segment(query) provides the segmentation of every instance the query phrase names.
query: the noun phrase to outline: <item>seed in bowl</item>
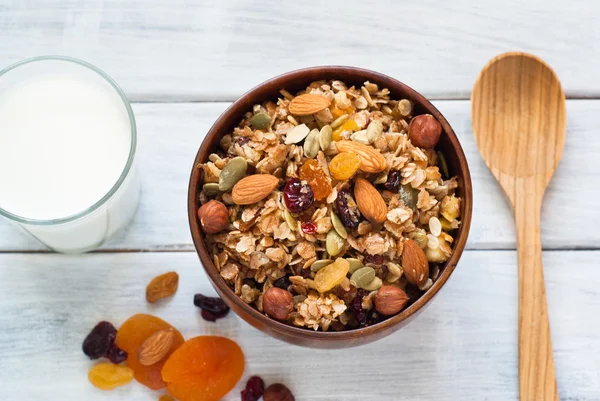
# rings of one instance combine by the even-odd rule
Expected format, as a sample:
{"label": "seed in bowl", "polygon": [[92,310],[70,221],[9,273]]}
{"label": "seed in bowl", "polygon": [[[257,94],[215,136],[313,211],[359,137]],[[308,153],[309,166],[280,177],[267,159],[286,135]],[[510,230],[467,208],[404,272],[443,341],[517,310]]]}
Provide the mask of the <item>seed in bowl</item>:
{"label": "seed in bowl", "polygon": [[[453,233],[460,225],[460,198],[456,197],[457,177],[450,177],[444,155],[435,149],[442,132],[441,124],[430,114],[413,115],[414,103],[409,99],[391,99],[389,91],[369,82],[358,88],[335,80],[314,82],[295,96],[283,89],[277,102],[268,100],[247,112],[236,128],[222,138],[219,149],[200,167],[204,173],[200,198],[202,205],[198,214],[214,264],[222,277],[243,301],[270,317],[290,325],[316,330],[349,330],[374,324],[399,313],[433,285],[452,252]],[[211,210],[219,215],[210,217]]]}

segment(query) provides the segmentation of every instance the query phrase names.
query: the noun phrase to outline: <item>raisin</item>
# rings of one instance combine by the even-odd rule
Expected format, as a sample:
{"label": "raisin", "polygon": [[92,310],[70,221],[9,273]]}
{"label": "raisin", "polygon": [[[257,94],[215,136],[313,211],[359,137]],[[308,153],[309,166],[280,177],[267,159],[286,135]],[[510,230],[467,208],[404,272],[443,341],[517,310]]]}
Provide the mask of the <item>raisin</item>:
{"label": "raisin", "polygon": [[364,258],[364,263],[369,263],[377,265],[381,265],[383,262],[383,256],[381,255],[375,254],[377,255],[372,255],[368,253],[365,253]]}
{"label": "raisin", "polygon": [[400,172],[396,170],[388,172],[388,176],[387,181],[383,185],[386,189],[392,192],[398,192],[398,189],[400,185],[401,179],[402,178]]}
{"label": "raisin", "polygon": [[356,297],[352,301],[350,305],[351,306],[351,310],[354,316],[360,327],[365,327],[369,325],[368,321],[368,317],[366,311],[362,307],[362,299],[365,294],[365,290],[359,289]]}
{"label": "raisin", "polygon": [[241,401],[256,401],[262,396],[264,392],[265,386],[263,379],[258,376],[253,376],[248,379],[246,384],[246,388],[241,392]]}
{"label": "raisin", "polygon": [[117,331],[113,325],[106,321],[102,321],[95,326],[85,339],[82,347],[85,354],[91,359],[97,359],[106,356],[113,345],[116,337]]}
{"label": "raisin", "polygon": [[273,286],[274,286],[281,289],[287,290],[291,284],[291,282],[287,276],[283,276],[275,281],[273,284]]}
{"label": "raisin", "polygon": [[305,222],[301,224],[301,228],[304,233],[307,234],[316,234],[317,230],[317,226],[312,222]]}
{"label": "raisin", "polygon": [[201,294],[196,294],[194,298],[194,305],[202,309],[201,314],[202,318],[207,321],[214,322],[218,319],[225,317],[228,315],[230,309],[224,302],[221,298],[217,297],[207,297]]}
{"label": "raisin", "polygon": [[351,178],[356,172],[360,166],[361,162],[359,158],[356,154],[352,153],[340,153],[333,158],[329,164],[329,169],[331,174],[335,179],[340,180],[347,180]]}
{"label": "raisin", "polygon": [[348,189],[344,189],[339,192],[334,205],[338,216],[344,225],[349,228],[354,228],[358,227],[360,220],[360,214],[356,203]]}
{"label": "raisin", "polygon": [[298,178],[290,178],[287,183],[284,189],[284,199],[286,206],[291,212],[298,213],[305,211],[314,203],[314,194],[310,185],[305,182],[300,181]]}
{"label": "raisin", "polygon": [[250,138],[248,137],[243,136],[239,136],[234,139],[234,142],[240,146],[242,146],[250,142]]}
{"label": "raisin", "polygon": [[345,279],[349,269],[349,264],[344,258],[337,258],[334,263],[329,264],[319,270],[314,277],[314,285],[318,292],[323,293],[329,291],[339,284]]}
{"label": "raisin", "polygon": [[117,387],[128,384],[133,378],[134,374],[133,370],[125,366],[106,363],[101,363],[91,368],[88,374],[89,381],[96,387],[103,390],[111,390]]}
{"label": "raisin", "polygon": [[310,159],[303,164],[299,172],[300,179],[304,180],[309,184],[313,191],[315,200],[321,200],[326,198],[331,193],[332,189],[329,179],[321,167],[320,163],[316,160]]}
{"label": "raisin", "polygon": [[113,364],[119,364],[126,361],[128,357],[128,353],[125,351],[121,349],[115,344],[113,344],[113,345],[108,352],[106,356]]}

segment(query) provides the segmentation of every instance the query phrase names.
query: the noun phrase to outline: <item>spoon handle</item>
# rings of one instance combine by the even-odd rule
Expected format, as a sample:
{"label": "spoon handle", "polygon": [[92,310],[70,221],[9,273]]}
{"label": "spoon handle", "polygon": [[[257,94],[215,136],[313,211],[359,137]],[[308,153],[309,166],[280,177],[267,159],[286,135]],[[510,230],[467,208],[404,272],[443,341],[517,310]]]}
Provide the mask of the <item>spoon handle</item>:
{"label": "spoon handle", "polygon": [[520,401],[559,401],[555,375],[546,296],[542,262],[542,252],[540,234],[540,214],[543,191],[537,192],[534,185],[523,180],[518,186],[515,198],[515,217],[518,234],[519,284],[519,375]]}

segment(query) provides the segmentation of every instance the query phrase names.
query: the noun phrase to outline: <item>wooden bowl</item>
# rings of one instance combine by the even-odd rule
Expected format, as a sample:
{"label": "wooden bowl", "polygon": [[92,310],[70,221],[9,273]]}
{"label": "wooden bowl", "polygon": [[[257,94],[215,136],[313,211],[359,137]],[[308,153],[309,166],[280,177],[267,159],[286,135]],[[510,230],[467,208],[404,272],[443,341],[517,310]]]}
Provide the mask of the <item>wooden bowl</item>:
{"label": "wooden bowl", "polygon": [[[194,244],[200,259],[214,287],[226,303],[243,319],[256,328],[271,336],[296,345],[319,348],[344,348],[368,343],[384,337],[399,329],[416,316],[442,287],[455,269],[467,241],[472,215],[472,191],[470,173],[463,150],[453,130],[445,118],[425,97],[406,85],[388,76],[368,70],[351,67],[325,66],[297,70],[278,76],[259,85],[242,96],[227,109],[217,120],[207,134],[199,149],[193,166],[189,184],[188,201],[188,216]],[[207,161],[208,157],[218,147],[221,136],[232,132],[247,111],[251,110],[254,105],[270,99],[274,101],[280,96],[279,89],[285,89],[293,93],[303,89],[313,81],[337,79],[344,81],[348,85],[361,85],[366,81],[378,84],[380,88],[389,88],[392,99],[408,98],[415,103],[415,115],[426,113],[433,115],[441,124],[444,131],[436,148],[445,155],[451,176],[457,176],[459,186],[456,194],[461,197],[461,226],[456,233],[451,257],[444,265],[436,282],[415,302],[399,314],[369,327],[339,332],[322,332],[296,327],[281,323],[268,317],[244,302],[234,293],[218,273],[208,252],[197,218],[197,211],[200,205],[198,196],[202,185],[201,169],[196,166]]]}

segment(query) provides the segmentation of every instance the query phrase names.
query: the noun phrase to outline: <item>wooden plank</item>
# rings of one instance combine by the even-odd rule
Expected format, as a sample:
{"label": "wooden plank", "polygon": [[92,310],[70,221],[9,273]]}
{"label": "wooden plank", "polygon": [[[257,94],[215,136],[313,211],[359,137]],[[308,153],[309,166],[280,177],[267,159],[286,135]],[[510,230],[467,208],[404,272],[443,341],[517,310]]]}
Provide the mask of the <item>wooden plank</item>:
{"label": "wooden plank", "polygon": [[[289,346],[266,336],[233,315],[215,324],[203,321],[192,302],[194,292],[214,293],[195,255],[191,253],[163,253],[93,254],[76,257],[60,255],[0,255],[0,381],[3,385],[2,398],[50,401],[67,399],[106,400],[106,394],[91,387],[86,378],[87,368],[93,364],[81,353],[81,343],[88,331],[100,320],[107,319],[119,325],[130,315],[143,312],[156,314],[178,327],[186,338],[202,334],[224,335],[240,343],[246,356],[247,366],[243,379],[259,373],[269,383],[280,381],[290,386],[298,400],[428,400],[501,401],[517,399],[517,275],[515,251],[467,251],[451,279],[425,311],[402,330],[379,342],[349,350],[314,350]],[[545,270],[560,400],[597,401],[600,397],[600,342],[596,341],[600,334],[600,295],[596,283],[600,280],[599,251],[544,252]],[[173,298],[150,307],[144,297],[145,286],[152,277],[169,270],[177,270],[181,276],[179,292]],[[137,401],[158,399],[136,383],[111,394],[112,399]],[[239,400],[240,383],[226,399]]]}
{"label": "wooden plank", "polygon": [[255,85],[278,74],[298,68],[317,65],[357,65],[391,75],[429,96],[467,98],[477,74],[487,61],[497,54],[508,51],[529,51],[541,57],[554,67],[562,80],[568,96],[600,96],[600,78],[595,67],[600,59],[600,31],[597,27],[598,2],[594,0],[579,1],[565,8],[563,1],[525,2],[517,0],[474,2],[467,0],[457,0],[450,3],[431,0],[414,2],[338,1],[324,2],[316,9],[301,2],[251,2],[244,0],[213,2],[198,0],[146,1],[94,0],[46,0],[13,2],[0,6],[0,31],[4,40],[0,44],[0,59],[4,65],[39,54],[63,54],[88,60],[112,74],[133,100],[232,100]]}
{"label": "wooden plank", "polygon": [[[228,103],[204,103],[146,104],[134,104],[139,130],[138,161],[143,183],[142,202],[133,223],[125,233],[104,246],[103,250],[193,250],[187,220],[186,197],[189,175],[196,152],[206,132]],[[597,248],[600,243],[600,234],[596,226],[600,213],[596,200],[600,195],[597,184],[600,180],[600,164],[595,160],[600,151],[600,144],[597,140],[597,114],[600,109],[600,101],[586,100],[572,100],[567,102],[568,114],[568,131],[563,159],[548,189],[542,212],[542,243],[546,249]],[[469,101],[436,101],[437,105],[457,132],[469,161],[474,187],[474,217],[468,245],[469,249],[514,249],[516,236],[510,208],[500,188],[486,167],[477,150],[471,130]],[[4,221],[0,221],[0,251],[43,250],[39,244]]]}

